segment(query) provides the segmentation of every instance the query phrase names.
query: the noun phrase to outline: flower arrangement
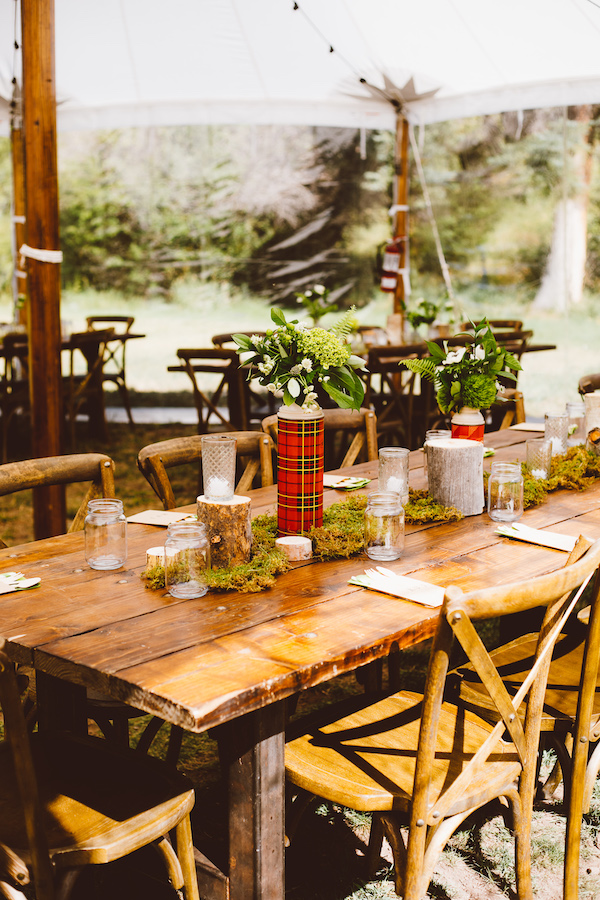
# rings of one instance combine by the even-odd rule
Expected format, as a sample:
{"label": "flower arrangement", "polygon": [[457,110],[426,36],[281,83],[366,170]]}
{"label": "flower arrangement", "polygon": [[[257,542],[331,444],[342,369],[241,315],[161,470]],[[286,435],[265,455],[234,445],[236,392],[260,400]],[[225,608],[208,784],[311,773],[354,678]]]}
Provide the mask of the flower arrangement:
{"label": "flower arrangement", "polygon": [[258,370],[258,382],[275,395],[282,398],[287,407],[297,402],[306,412],[318,408],[316,388],[319,384],[340,408],[360,409],[364,395],[364,386],[356,370],[364,368],[364,359],[353,355],[345,339],[351,327],[353,310],[349,310],[332,329],[310,328],[296,320],[288,322],[280,309],[273,308],[270,315],[276,327],[266,331],[265,337],[236,334],[232,337],[238,346],[238,352],[244,363]]}
{"label": "flower arrangement", "polygon": [[329,301],[330,290],[321,284],[316,284],[312,289],[308,289],[304,293],[300,292],[295,293],[298,303],[302,305],[306,310],[311,318],[313,326],[317,327],[321,318],[328,312],[335,312],[338,308],[335,301]]}
{"label": "flower arrangement", "polygon": [[477,409],[487,409],[492,405],[501,386],[497,380],[500,375],[516,382],[516,377],[513,373],[521,369],[518,359],[508,351],[498,345],[487,319],[474,326],[474,334],[464,333],[465,343],[449,350],[445,340],[442,346],[433,342],[426,342],[430,354],[428,358],[402,361],[405,366],[434,382],[437,392],[437,401],[441,412],[448,413],[466,407]]}

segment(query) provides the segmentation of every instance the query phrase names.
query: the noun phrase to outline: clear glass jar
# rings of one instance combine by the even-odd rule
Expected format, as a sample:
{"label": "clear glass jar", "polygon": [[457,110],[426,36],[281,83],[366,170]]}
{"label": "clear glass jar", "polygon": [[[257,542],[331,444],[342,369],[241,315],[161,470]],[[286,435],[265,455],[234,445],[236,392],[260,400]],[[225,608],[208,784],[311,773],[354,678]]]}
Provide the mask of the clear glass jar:
{"label": "clear glass jar", "polygon": [[87,513],[84,524],[85,544],[85,559],[92,569],[109,570],[120,568],[127,560],[127,524],[123,509],[123,504],[121,500],[113,499],[96,499],[88,502]]}
{"label": "clear glass jar", "polygon": [[520,462],[499,462],[492,462],[490,475],[488,483],[488,513],[491,519],[498,522],[509,523],[517,520],[523,515],[523,476]]}
{"label": "clear glass jar", "polygon": [[204,499],[208,501],[224,503],[233,500],[235,489],[236,459],[236,439],[230,435],[222,434],[215,434],[211,435],[203,435],[201,439]]}
{"label": "clear glass jar", "polygon": [[568,417],[568,432],[567,445],[570,447],[585,444],[587,434],[586,429],[586,415],[585,404],[582,402],[570,402],[566,404],[566,409]]}
{"label": "clear glass jar", "polygon": [[378,486],[381,491],[390,491],[399,494],[403,505],[407,503],[409,498],[409,449],[398,447],[384,447],[379,450]]}
{"label": "clear glass jar", "polygon": [[530,475],[537,480],[550,478],[552,451],[552,446],[550,441],[544,440],[527,441],[526,447],[527,461],[527,465]]}
{"label": "clear glass jar", "polygon": [[545,413],[545,439],[551,442],[552,446],[552,455],[563,454],[567,452],[567,445],[569,422],[568,415],[566,411],[562,413]]}
{"label": "clear glass jar", "polygon": [[207,593],[208,587],[206,571],[210,564],[209,557],[209,542],[206,527],[200,523],[177,522],[168,526],[165,544],[165,585],[172,596],[185,599],[200,597]]}
{"label": "clear glass jar", "polygon": [[364,526],[365,548],[367,556],[371,559],[382,561],[398,559],[401,555],[404,548],[404,510],[398,493],[391,491],[373,491],[368,494]]}
{"label": "clear glass jar", "polygon": [[448,440],[452,438],[452,431],[449,429],[431,429],[426,431],[426,434],[423,448],[424,452],[424,473],[425,477],[428,477],[428,471],[427,448],[428,445],[437,441],[444,440]]}

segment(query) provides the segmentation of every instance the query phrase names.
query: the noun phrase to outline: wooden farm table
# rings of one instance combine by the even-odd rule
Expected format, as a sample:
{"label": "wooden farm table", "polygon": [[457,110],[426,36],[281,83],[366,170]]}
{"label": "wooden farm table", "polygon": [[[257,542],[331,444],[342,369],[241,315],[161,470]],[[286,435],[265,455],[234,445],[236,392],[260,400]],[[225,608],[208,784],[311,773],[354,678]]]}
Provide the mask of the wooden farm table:
{"label": "wooden farm table", "polygon": [[[235,900],[280,900],[284,895],[284,700],[296,692],[431,637],[438,613],[409,602],[351,586],[347,580],[368,565],[366,557],[326,563],[302,564],[279,578],[274,588],[258,594],[212,593],[195,600],[180,600],[144,588],[140,578],[147,548],[164,541],[164,529],[129,524],[128,567],[114,572],[91,571],[84,563],[82,534],[63,536],[0,551],[2,568],[42,576],[39,589],[0,597],[0,634],[5,635],[12,660],[37,669],[41,727],[86,727],[83,704],[86,687],[97,689],[197,733],[221,724],[223,763],[229,775],[229,876],[213,868],[198,853],[198,870],[202,896]],[[548,572],[564,564],[566,554],[496,536],[494,524],[485,514],[454,523],[407,528],[405,555],[389,568],[443,585],[454,583],[468,590]],[[543,505],[525,513],[524,520],[533,527],[554,527],[563,532],[600,537],[600,484],[582,493],[558,491]],[[496,459],[523,458],[528,432],[508,429],[486,437],[486,445],[497,447]],[[252,493],[254,514],[274,509],[275,488],[264,488]],[[424,487],[423,454],[419,449],[411,454],[411,486]],[[351,471],[376,477],[376,463],[365,463]],[[326,505],[345,497],[340,492],[327,491]]]}

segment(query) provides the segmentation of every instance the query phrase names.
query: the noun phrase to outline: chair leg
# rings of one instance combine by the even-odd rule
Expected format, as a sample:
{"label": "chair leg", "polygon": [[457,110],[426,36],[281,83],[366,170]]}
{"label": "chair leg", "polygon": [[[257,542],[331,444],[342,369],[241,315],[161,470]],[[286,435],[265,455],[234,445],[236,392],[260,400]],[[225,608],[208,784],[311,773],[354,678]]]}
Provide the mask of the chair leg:
{"label": "chair leg", "polygon": [[194,851],[190,819],[189,815],[186,815],[176,827],[176,833],[177,853],[181,867],[186,900],[200,900],[198,886],[194,856]]}
{"label": "chair leg", "polygon": [[120,379],[117,383],[117,385],[121,398],[124,407],[128,418],[129,423],[132,429],[135,429],[135,423],[133,419],[129,393],[124,379]]}

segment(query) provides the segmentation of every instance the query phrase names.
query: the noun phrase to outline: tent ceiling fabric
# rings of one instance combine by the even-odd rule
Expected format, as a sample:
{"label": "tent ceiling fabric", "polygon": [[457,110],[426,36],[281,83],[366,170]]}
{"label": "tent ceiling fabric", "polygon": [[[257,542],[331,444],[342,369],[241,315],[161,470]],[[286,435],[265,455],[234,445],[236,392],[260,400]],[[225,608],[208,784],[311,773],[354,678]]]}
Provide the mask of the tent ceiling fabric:
{"label": "tent ceiling fabric", "polygon": [[[60,130],[207,123],[275,123],[377,128],[394,128],[395,109],[385,96],[387,83],[399,87],[408,118],[419,124],[500,111],[600,102],[600,8],[589,0],[372,0],[299,0],[296,12],[290,0],[56,0],[56,74]],[[0,7],[0,98],[10,99],[16,54],[13,47],[15,0],[2,0]],[[6,135],[9,125],[7,104],[0,102],[0,130]],[[417,99],[408,99],[402,87],[413,85]],[[371,90],[359,82],[362,76],[373,86]]]}

